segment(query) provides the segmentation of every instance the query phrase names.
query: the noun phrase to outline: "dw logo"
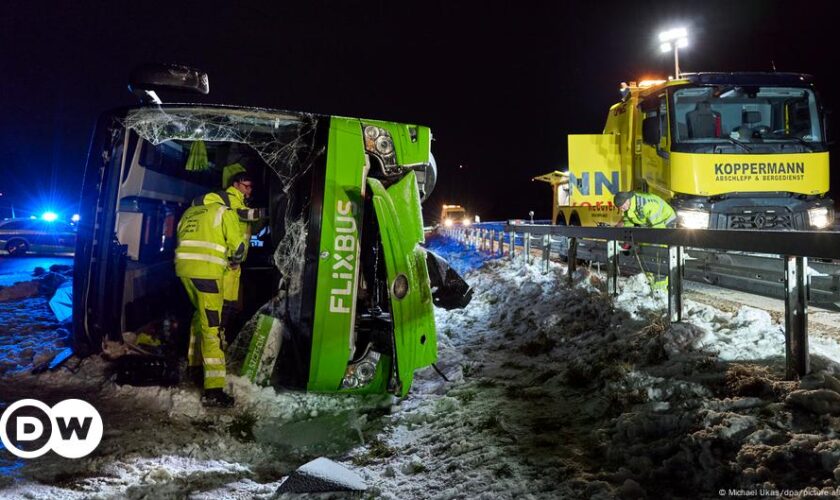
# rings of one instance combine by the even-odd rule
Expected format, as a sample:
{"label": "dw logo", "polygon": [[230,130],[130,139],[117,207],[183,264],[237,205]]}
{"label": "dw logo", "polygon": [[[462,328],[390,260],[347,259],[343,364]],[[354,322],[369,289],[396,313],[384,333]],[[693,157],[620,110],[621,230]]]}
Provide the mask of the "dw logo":
{"label": "dw logo", "polygon": [[29,459],[38,457],[46,453],[51,449],[60,456],[67,458],[81,458],[92,452],[100,443],[103,433],[103,423],[100,415],[94,407],[85,401],[77,399],[66,399],[51,407],[41,401],[33,399],[24,399],[11,404],[0,417],[0,439],[7,450],[17,457]]}

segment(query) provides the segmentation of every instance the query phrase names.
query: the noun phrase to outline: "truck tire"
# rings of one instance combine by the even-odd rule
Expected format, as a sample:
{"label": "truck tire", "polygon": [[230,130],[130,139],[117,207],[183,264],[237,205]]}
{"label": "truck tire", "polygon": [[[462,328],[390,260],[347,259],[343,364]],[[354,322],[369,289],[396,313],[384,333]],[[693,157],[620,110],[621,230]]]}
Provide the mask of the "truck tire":
{"label": "truck tire", "polygon": [[9,254],[9,256],[15,257],[19,257],[23,256],[27,253],[29,249],[29,244],[24,240],[19,238],[15,238],[6,243],[5,249]]}
{"label": "truck tire", "polygon": [[581,222],[579,216],[576,214],[572,214],[570,220],[569,224],[570,226],[579,227],[581,226]]}

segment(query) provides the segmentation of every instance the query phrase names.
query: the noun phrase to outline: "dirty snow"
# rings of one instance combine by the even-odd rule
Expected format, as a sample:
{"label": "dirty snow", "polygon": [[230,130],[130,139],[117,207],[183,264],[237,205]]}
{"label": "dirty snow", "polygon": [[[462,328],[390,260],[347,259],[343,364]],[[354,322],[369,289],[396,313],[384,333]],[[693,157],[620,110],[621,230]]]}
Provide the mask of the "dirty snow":
{"label": "dirty snow", "polygon": [[[106,436],[92,456],[74,461],[49,455],[30,461],[17,460],[0,450],[0,496],[42,498],[173,498],[270,498],[289,472],[319,455],[339,461],[364,479],[372,496],[387,498],[608,498],[719,497],[719,489],[775,491],[833,487],[840,478],[840,364],[840,346],[832,339],[811,336],[813,374],[798,382],[784,381],[784,328],[766,311],[744,306],[730,313],[688,300],[685,323],[669,326],[663,319],[667,300],[664,294],[652,294],[643,275],[622,279],[622,293],[615,299],[604,294],[602,280],[581,268],[572,287],[566,285],[563,265],[555,264],[544,274],[541,266],[498,259],[477,267],[475,254],[463,268],[476,294],[467,310],[436,311],[439,339],[439,367],[450,381],[446,382],[431,369],[419,373],[410,395],[400,402],[391,398],[281,393],[233,377],[230,386],[238,401],[233,411],[202,409],[198,390],[186,382],[175,388],[142,388],[113,385],[103,359],[70,360],[61,371],[34,376],[23,370],[7,371],[0,382],[2,404],[35,394],[50,403],[72,395],[92,402],[103,415]],[[25,344],[28,330],[6,329],[0,345]],[[4,318],[19,322],[30,304],[3,310]],[[441,244],[434,248],[448,258],[460,249]]]}

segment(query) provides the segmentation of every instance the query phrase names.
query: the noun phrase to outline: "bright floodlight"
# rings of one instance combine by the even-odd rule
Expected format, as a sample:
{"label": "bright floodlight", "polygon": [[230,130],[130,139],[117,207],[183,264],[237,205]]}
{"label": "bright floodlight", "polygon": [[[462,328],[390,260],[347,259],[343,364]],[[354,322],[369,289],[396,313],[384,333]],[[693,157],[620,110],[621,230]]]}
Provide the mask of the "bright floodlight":
{"label": "bright floodlight", "polygon": [[688,38],[687,29],[683,27],[679,27],[681,28],[676,28],[659,33],[659,38],[660,42],[668,42],[679,39],[684,38]]}
{"label": "bright floodlight", "polygon": [[675,77],[680,79],[679,60],[679,49],[684,48],[688,46],[688,33],[686,28],[680,27],[661,32],[659,35],[660,49],[663,53],[673,50],[674,54],[675,68]]}
{"label": "bright floodlight", "polygon": [[47,211],[49,212],[44,212],[41,217],[43,221],[51,222],[56,221],[58,217],[56,213]]}
{"label": "bright floodlight", "polygon": [[71,218],[71,221],[74,222],[78,222],[80,219],[80,215],[78,214],[73,214]]}

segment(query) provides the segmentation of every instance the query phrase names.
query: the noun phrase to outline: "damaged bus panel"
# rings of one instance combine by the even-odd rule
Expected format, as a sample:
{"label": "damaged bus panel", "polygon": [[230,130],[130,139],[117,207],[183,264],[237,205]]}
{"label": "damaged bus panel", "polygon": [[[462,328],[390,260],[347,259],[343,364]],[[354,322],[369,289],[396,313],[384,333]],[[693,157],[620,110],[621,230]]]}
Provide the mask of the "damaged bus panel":
{"label": "damaged bus panel", "polygon": [[[84,355],[154,337],[154,352],[171,361],[185,352],[192,310],[173,268],[179,219],[195,198],[222,188],[232,173],[245,171],[255,181],[249,206],[264,208],[264,218],[249,223],[250,238],[233,317],[223,324],[229,373],[246,376],[255,383],[296,390],[407,394],[416,370],[436,362],[436,337],[428,266],[420,204],[432,188],[436,174],[430,151],[430,128],[417,125],[259,109],[187,105],[147,104],[110,113],[100,119],[84,177],[81,220],[90,222],[79,228],[74,285],[74,349]],[[469,300],[467,285],[459,281],[460,295]]]}

